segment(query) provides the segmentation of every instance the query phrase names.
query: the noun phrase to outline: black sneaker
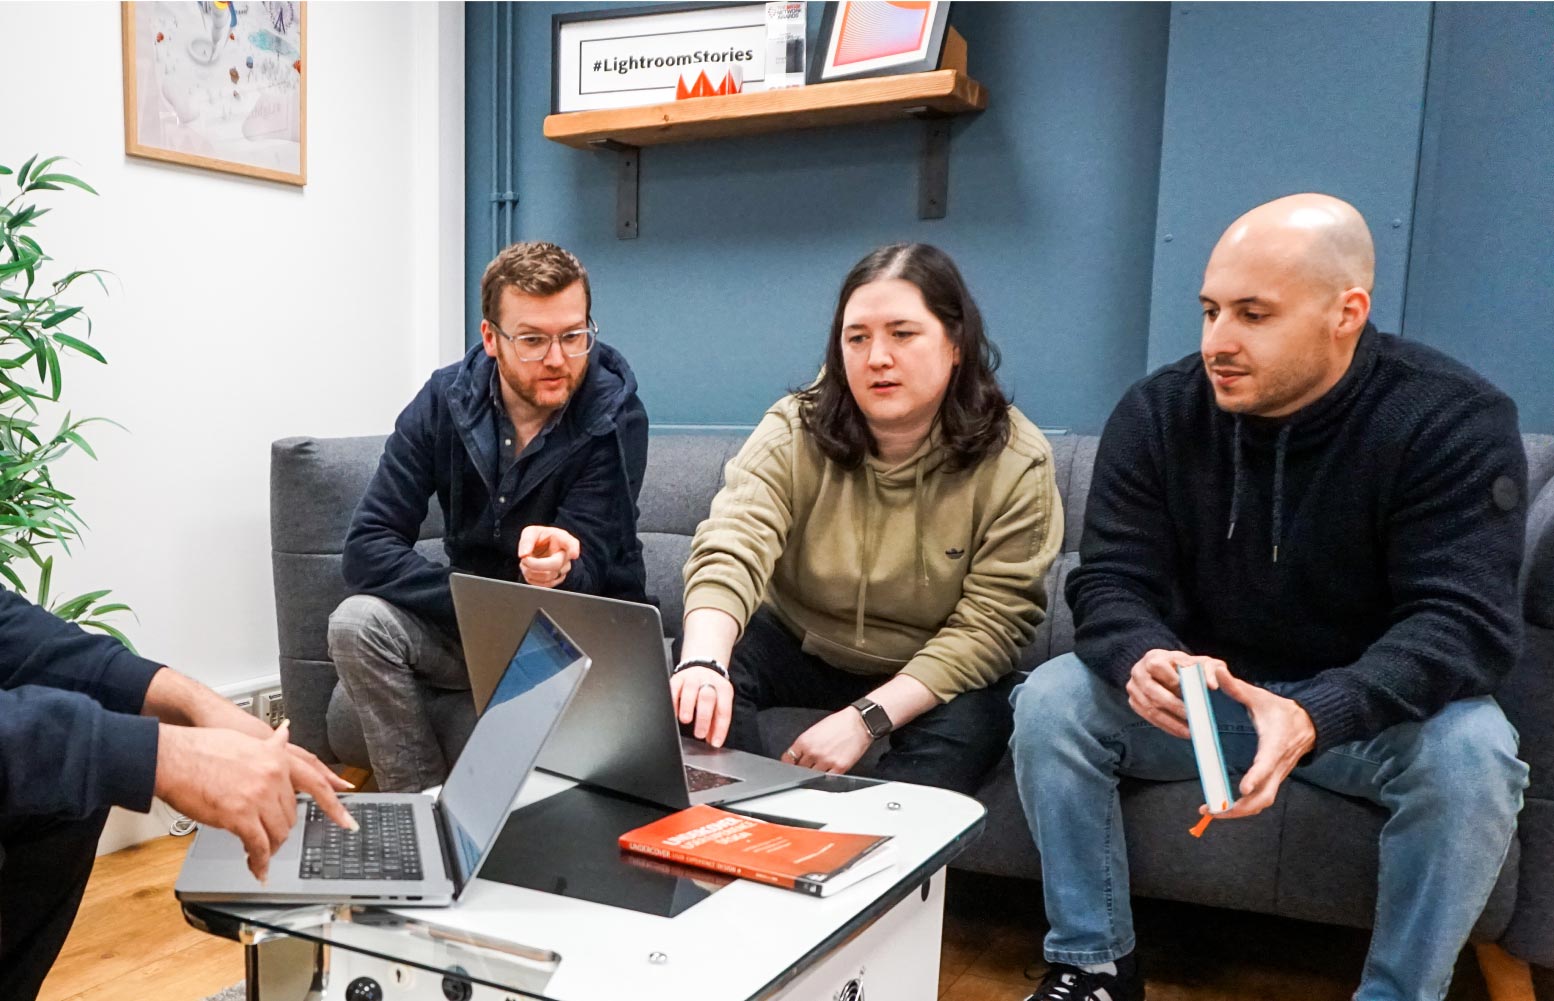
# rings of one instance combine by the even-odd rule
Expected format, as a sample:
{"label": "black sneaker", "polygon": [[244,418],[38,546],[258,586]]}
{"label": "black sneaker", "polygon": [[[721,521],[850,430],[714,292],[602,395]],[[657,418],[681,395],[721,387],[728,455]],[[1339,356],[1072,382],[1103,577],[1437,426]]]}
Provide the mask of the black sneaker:
{"label": "black sneaker", "polygon": [[1062,963],[1052,963],[1037,990],[1025,1001],[1144,1001],[1144,982],[1132,953],[1116,961],[1118,973],[1114,974],[1088,972],[1076,966]]}

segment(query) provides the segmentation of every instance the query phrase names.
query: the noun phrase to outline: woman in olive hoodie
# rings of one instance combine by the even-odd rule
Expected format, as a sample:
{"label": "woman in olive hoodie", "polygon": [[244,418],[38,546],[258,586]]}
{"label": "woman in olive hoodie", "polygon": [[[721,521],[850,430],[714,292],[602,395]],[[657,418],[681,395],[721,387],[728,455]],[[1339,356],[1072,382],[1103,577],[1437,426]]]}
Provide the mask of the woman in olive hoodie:
{"label": "woman in olive hoodie", "polygon": [[828,772],[847,773],[879,737],[891,736],[875,775],[972,792],[1005,748],[1010,731],[1009,676],[1045,611],[1044,578],[1064,531],[1047,439],[1005,397],[994,378],[998,351],[984,336],[980,314],[953,260],[933,246],[897,244],[874,251],[853,268],[843,283],[817,383],[774,404],[726,470],[726,482],[697,532],[687,566],[682,656],[671,683],[679,719],[701,740],[762,752],[756,714],[773,705],[831,710],[784,751],[784,760]]}

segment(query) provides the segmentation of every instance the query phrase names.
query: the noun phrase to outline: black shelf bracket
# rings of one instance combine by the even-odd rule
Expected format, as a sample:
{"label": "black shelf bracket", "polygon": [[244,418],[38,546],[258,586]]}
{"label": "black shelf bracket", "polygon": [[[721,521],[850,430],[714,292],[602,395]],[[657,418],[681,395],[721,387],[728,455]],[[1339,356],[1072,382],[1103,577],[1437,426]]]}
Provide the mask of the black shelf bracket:
{"label": "black shelf bracket", "polygon": [[616,153],[617,159],[617,187],[616,228],[617,238],[621,240],[636,239],[640,231],[639,218],[640,148],[608,139],[590,141],[589,146],[597,150]]}
{"label": "black shelf bracket", "polygon": [[949,154],[951,134],[951,116],[934,112],[928,108],[913,113],[924,122],[924,140],[922,154],[919,164],[918,217],[925,220],[945,218],[947,213]]}

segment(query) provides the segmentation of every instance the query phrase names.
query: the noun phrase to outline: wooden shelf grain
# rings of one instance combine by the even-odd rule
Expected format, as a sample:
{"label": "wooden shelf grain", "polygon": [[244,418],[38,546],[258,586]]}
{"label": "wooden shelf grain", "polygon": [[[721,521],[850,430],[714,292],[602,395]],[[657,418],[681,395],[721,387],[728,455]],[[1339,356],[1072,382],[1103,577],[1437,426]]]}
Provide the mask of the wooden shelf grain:
{"label": "wooden shelf grain", "polygon": [[676,101],[643,107],[574,112],[547,116],[543,124],[546,138],[582,150],[602,141],[637,147],[895,119],[925,113],[952,115],[984,110],[988,96],[982,85],[955,68],[935,71],[816,84],[797,88]]}

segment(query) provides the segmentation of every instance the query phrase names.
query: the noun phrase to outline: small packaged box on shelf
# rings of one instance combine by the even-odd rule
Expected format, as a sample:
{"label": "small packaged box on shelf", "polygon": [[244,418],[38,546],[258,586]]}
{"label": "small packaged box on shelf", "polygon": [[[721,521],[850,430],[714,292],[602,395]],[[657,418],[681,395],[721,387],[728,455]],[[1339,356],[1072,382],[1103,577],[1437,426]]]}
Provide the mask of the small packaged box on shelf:
{"label": "small packaged box on shelf", "polygon": [[764,87],[767,91],[801,86],[805,83],[806,4],[800,0],[781,0],[765,4],[767,47]]}

